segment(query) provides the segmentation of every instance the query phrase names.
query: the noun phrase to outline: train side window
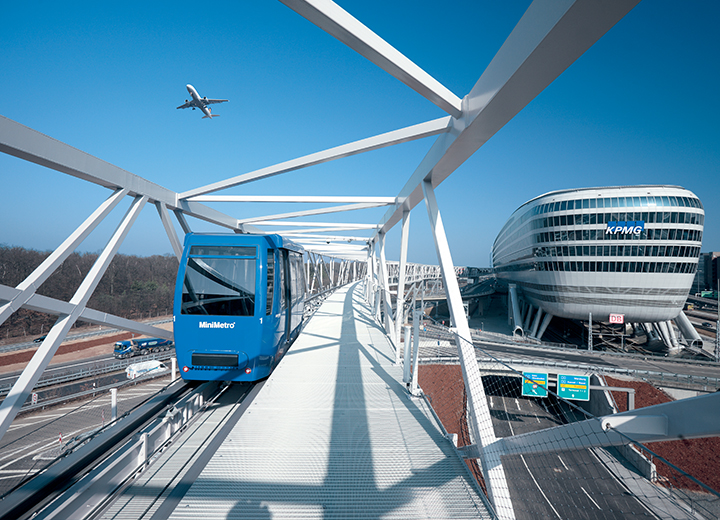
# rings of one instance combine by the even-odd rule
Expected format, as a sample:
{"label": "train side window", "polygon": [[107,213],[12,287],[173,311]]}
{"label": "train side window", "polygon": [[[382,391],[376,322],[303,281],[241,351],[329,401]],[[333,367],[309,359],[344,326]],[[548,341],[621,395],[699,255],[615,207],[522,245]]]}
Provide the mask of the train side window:
{"label": "train side window", "polygon": [[274,293],[275,273],[275,265],[274,250],[268,248],[267,253],[267,282],[266,305],[266,315],[270,315],[272,312]]}
{"label": "train side window", "polygon": [[287,292],[287,282],[286,280],[288,275],[287,271],[287,251],[283,250],[280,250],[280,282],[281,304],[281,308],[282,310],[286,309],[288,305]]}

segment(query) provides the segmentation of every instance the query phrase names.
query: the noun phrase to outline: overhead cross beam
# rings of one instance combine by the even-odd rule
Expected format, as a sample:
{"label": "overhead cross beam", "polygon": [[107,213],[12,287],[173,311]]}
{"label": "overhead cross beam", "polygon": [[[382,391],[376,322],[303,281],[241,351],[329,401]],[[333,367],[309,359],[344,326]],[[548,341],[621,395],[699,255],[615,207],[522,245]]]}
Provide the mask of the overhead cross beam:
{"label": "overhead cross beam", "polygon": [[600,2],[595,0],[535,0],[531,5],[481,76],[471,91],[463,100],[462,119],[452,118],[452,129],[438,138],[397,197],[405,204],[389,210],[381,221],[380,232],[386,232],[401,220],[404,208],[411,209],[423,200],[422,181],[429,180],[435,188],[472,155],[634,7],[640,0],[609,0]]}
{"label": "overhead cross beam", "polygon": [[457,96],[409,59],[339,6],[330,0],[280,0],[286,5],[378,66],[416,91],[455,118],[461,117],[462,110],[461,101]]}
{"label": "overhead cross beam", "polygon": [[449,116],[404,128],[311,154],[305,156],[234,177],[229,179],[184,192],[179,195],[179,199],[192,199],[197,196],[281,174],[334,160],[355,155],[369,151],[440,134],[448,131]]}

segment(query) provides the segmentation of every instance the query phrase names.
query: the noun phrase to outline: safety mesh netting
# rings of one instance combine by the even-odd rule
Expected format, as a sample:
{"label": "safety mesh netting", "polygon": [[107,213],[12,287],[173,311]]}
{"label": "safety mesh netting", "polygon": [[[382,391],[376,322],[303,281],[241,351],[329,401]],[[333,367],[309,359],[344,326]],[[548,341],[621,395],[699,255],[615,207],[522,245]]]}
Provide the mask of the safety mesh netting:
{"label": "safety mesh netting", "polygon": [[[106,388],[79,398],[18,415],[0,442],[0,463],[2,471],[0,475],[0,499],[83,445],[109,425],[112,421],[111,392]],[[148,380],[130,380],[117,385],[117,414],[118,420],[145,402],[168,385],[169,376]]]}
{"label": "safety mesh netting", "polygon": [[[424,316],[419,328],[418,375],[419,392],[425,395],[449,434],[456,434],[459,449],[474,444],[484,446],[481,453],[468,454],[466,461],[502,518],[625,518],[632,516],[655,518],[720,518],[720,437],[643,443],[601,421],[602,417],[625,411],[631,403],[629,389],[634,389],[634,408],[641,408],[673,400],[670,396],[647,382],[607,377],[592,367],[578,366],[575,370],[531,367],[524,369],[519,361],[510,366],[483,349],[483,341],[466,342],[458,349],[455,331]],[[466,360],[476,359],[479,370],[462,367],[463,350]],[[601,386],[627,389],[622,391],[594,389]],[[475,414],[478,421],[468,420]]]}

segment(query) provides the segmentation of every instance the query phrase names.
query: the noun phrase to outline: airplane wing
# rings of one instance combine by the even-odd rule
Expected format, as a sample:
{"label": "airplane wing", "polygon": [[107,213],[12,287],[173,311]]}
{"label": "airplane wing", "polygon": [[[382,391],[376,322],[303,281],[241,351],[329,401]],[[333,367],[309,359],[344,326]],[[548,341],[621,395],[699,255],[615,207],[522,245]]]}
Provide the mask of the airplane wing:
{"label": "airplane wing", "polygon": [[203,99],[204,104],[214,104],[219,103],[226,102],[229,100],[225,99]]}
{"label": "airplane wing", "polygon": [[190,102],[186,102],[186,103],[182,105],[177,107],[177,109],[183,109],[193,107],[195,106],[193,102],[191,100]]}

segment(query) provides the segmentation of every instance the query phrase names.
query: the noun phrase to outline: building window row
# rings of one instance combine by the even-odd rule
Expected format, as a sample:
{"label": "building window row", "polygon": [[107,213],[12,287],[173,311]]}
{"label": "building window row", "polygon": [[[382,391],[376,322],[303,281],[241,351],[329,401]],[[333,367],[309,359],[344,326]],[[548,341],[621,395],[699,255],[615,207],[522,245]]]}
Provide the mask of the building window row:
{"label": "building window row", "polygon": [[591,245],[575,246],[572,245],[568,246],[540,247],[532,249],[535,257],[575,257],[588,256],[592,257],[599,256],[614,257],[621,256],[644,257],[677,257],[698,258],[700,254],[700,247],[693,246],[621,245]]}
{"label": "building window row", "polygon": [[598,213],[581,213],[566,215],[558,215],[535,219],[519,227],[515,227],[511,235],[505,235],[505,231],[510,228],[505,227],[498,237],[502,241],[511,240],[525,234],[530,229],[540,229],[564,226],[575,226],[604,224],[612,222],[634,222],[641,221],[647,224],[663,223],[668,224],[679,224],[704,225],[704,215],[700,213],[682,212],[629,212]]}
{"label": "building window row", "polygon": [[646,223],[672,223],[702,225],[704,224],[704,215],[699,213],[681,212],[617,212],[613,213],[582,213],[566,215],[559,215],[532,220],[532,229],[538,229],[557,226],[574,225],[588,225],[622,221],[642,221]]}
{"label": "building window row", "polygon": [[697,269],[697,262],[655,262],[633,261],[548,261],[546,262],[532,262],[520,264],[511,264],[497,268],[496,272],[525,271],[579,272],[612,272],[635,273],[663,273],[694,274]]}
{"label": "building window row", "polygon": [[691,197],[675,196],[634,196],[632,197],[614,197],[581,199],[553,202],[539,205],[534,207],[531,212],[533,214],[542,214],[555,211],[563,211],[575,209],[618,208],[624,208],[685,207],[704,209],[699,199]]}
{"label": "building window row", "polygon": [[548,262],[537,262],[537,270],[542,271],[598,272],[649,273],[669,273],[694,274],[697,269],[697,263],[679,262],[650,262],[632,261],[628,262],[612,261],[600,261],[596,262],[592,261],[548,261]]}
{"label": "building window row", "polygon": [[603,229],[592,229],[590,230],[571,230],[553,231],[538,233],[533,236],[533,243],[540,243],[574,241],[620,240],[659,240],[682,241],[690,241],[701,242],[702,238],[702,230],[680,229],[645,229],[638,234],[630,233],[622,233],[612,234],[608,233]]}

